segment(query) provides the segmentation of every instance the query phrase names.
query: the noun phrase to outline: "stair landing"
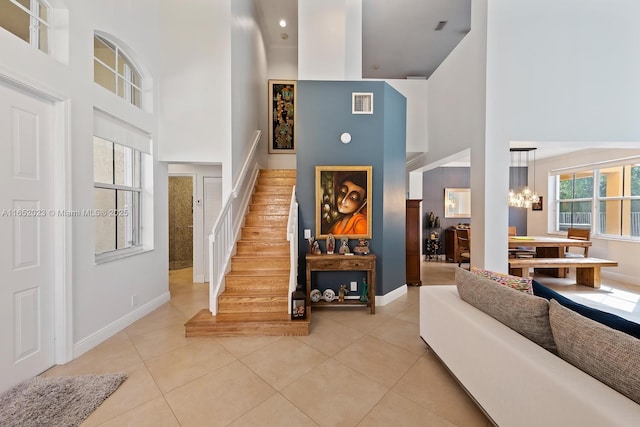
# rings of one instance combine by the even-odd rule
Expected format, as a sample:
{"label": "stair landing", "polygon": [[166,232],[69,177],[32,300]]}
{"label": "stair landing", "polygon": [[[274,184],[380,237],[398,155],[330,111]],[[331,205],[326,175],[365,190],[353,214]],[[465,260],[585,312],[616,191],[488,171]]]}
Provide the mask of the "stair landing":
{"label": "stair landing", "polygon": [[307,307],[307,318],[300,320],[291,320],[288,314],[255,313],[238,315],[232,314],[219,314],[214,317],[208,309],[201,310],[185,324],[186,337],[219,336],[225,337],[242,336],[309,336],[310,316],[310,307]]}

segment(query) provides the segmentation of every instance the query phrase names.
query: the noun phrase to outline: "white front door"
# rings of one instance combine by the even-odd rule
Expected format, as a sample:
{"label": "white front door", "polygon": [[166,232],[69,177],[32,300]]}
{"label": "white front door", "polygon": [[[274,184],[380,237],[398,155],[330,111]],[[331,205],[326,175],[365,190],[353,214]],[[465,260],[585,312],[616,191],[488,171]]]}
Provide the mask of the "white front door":
{"label": "white front door", "polygon": [[53,139],[52,128],[53,106],[46,101],[0,84],[0,204],[0,393],[21,382],[44,371],[54,364],[54,222],[55,212],[50,211],[53,206]]}

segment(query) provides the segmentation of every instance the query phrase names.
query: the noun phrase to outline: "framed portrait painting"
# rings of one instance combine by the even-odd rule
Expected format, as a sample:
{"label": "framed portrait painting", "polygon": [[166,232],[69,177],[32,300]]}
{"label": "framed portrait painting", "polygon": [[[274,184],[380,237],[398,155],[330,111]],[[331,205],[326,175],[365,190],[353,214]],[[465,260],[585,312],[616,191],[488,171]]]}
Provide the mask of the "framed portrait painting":
{"label": "framed portrait painting", "polygon": [[371,214],[372,178],[372,166],[316,166],[316,228],[317,238],[325,238],[330,234],[339,237],[345,236],[350,239],[371,238],[372,222]]}
{"label": "framed portrait painting", "polygon": [[269,88],[269,93],[268,97],[269,101],[269,153],[284,153],[291,154],[296,153],[296,128],[295,124],[296,112],[296,81],[286,80],[269,80],[268,84]]}

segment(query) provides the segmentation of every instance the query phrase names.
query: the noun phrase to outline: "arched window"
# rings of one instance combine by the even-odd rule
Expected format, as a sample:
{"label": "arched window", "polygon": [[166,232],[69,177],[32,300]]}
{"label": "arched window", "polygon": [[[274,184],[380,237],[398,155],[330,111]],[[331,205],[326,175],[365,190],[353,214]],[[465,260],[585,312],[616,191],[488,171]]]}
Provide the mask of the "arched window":
{"label": "arched window", "polygon": [[51,12],[51,8],[48,3],[42,0],[10,0],[6,1],[0,1],[0,26],[28,43],[38,49],[46,53],[50,53],[50,37],[51,25],[50,20]]}
{"label": "arched window", "polygon": [[140,72],[133,62],[127,57],[119,46],[112,41],[106,39],[104,36],[94,35],[94,82],[98,84],[134,105],[141,108],[142,81]]}

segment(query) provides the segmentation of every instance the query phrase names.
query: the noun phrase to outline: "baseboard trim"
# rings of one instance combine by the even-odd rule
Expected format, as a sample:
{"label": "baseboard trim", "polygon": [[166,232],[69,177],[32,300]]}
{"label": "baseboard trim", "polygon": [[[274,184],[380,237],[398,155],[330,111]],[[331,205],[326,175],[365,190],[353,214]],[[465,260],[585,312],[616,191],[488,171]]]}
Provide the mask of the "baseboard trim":
{"label": "baseboard trim", "polygon": [[167,292],[111,323],[87,337],[81,340],[73,345],[73,359],[75,359],[121,331],[125,328],[148,314],[165,303],[170,301],[170,293]]}
{"label": "baseboard trim", "polygon": [[601,277],[604,278],[621,282],[628,284],[640,286],[640,278],[626,275],[610,271],[601,270]]}
{"label": "baseboard trim", "polygon": [[386,305],[407,294],[407,285],[405,284],[384,295],[380,296],[376,296],[376,306],[382,306]]}

